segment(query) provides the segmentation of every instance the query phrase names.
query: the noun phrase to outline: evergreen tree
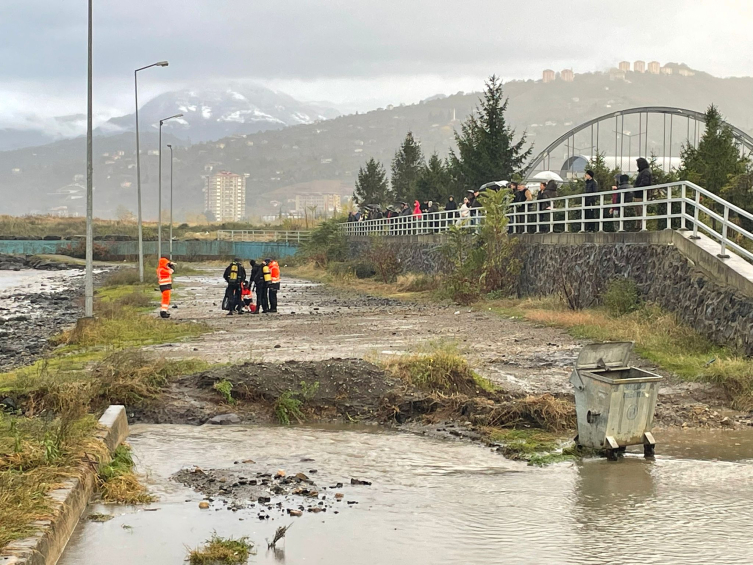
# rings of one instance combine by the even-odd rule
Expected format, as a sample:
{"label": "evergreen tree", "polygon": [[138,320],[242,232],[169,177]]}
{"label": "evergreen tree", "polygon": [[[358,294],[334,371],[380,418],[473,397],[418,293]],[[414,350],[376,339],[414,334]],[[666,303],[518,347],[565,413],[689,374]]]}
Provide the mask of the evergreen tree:
{"label": "evergreen tree", "polygon": [[353,196],[357,206],[372,205],[386,206],[393,200],[393,196],[390,190],[386,177],[386,171],[383,165],[372,157],[366,164],[365,168],[360,166],[356,182]]}
{"label": "evergreen tree", "polygon": [[[753,165],[748,161],[746,172],[733,176],[727,184],[723,188],[720,195],[731,203],[748,212],[753,213]],[[744,217],[731,214],[731,220],[736,222],[747,231],[753,232],[753,222]]]}
{"label": "evergreen tree", "polygon": [[461,126],[461,131],[454,133],[459,152],[451,152],[450,159],[455,175],[465,190],[477,188],[486,183],[497,180],[510,180],[515,173],[521,170],[526,159],[530,156],[532,147],[525,148],[525,134],[515,143],[515,131],[506,124],[505,114],[509,100],[503,96],[502,81],[492,74],[488,82],[479,106],[476,110]]}
{"label": "evergreen tree", "polygon": [[731,177],[745,173],[747,159],[741,157],[739,149],[736,145],[732,129],[724,120],[717,108],[712,104],[705,113],[705,131],[697,147],[690,145],[684,145],[681,154],[682,166],[679,172],[681,179],[693,182],[715,194],[720,194],[723,187],[729,183]]}
{"label": "evergreen tree", "polygon": [[440,202],[445,202],[451,193],[452,187],[452,180],[445,164],[435,152],[431,157],[426,165],[422,167],[420,176],[417,181],[415,194],[416,198],[423,202],[429,200]]}
{"label": "evergreen tree", "polygon": [[391,180],[394,196],[397,201],[411,202],[415,197],[417,183],[420,177],[424,164],[424,160],[420,145],[414,138],[412,132],[409,131],[399,150],[395,154],[392,164],[392,175]]}

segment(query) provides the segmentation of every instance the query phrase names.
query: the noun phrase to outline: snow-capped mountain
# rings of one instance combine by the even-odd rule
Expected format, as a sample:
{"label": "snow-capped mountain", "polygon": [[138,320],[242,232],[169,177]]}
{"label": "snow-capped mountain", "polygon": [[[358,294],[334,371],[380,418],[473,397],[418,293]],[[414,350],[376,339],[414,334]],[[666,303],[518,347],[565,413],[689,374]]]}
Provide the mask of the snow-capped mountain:
{"label": "snow-capped mountain", "polygon": [[[163,132],[194,142],[214,140],[236,134],[247,134],[294,125],[307,124],[341,115],[337,110],[316,104],[300,102],[288,95],[259,86],[232,85],[225,88],[193,89],[164,93],[151,100],[140,109],[140,131],[156,130],[159,120],[180,113],[184,116],[167,122],[163,125]],[[103,134],[134,130],[134,116],[132,114],[111,119],[99,128]]]}

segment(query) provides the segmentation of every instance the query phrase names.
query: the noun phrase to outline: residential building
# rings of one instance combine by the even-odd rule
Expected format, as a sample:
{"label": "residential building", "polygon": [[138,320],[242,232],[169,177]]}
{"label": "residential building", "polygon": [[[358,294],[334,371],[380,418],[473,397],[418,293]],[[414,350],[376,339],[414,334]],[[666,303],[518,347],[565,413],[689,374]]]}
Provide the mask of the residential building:
{"label": "residential building", "polygon": [[678,72],[681,76],[685,76],[687,77],[694,76],[695,72],[689,69],[685,68],[680,68]]}
{"label": "residential building", "polygon": [[620,80],[625,80],[626,76],[626,72],[617,68],[611,68],[609,73],[609,77],[611,81]]}
{"label": "residential building", "polygon": [[565,69],[561,71],[560,76],[561,80],[565,81],[566,82],[573,82],[574,80],[574,74],[572,70],[570,69]]}
{"label": "residential building", "polygon": [[620,61],[618,65],[619,70],[620,70],[624,72],[628,72],[631,70],[631,66],[630,62],[626,61]]}
{"label": "residential building", "polygon": [[654,74],[656,75],[660,74],[660,70],[661,66],[659,62],[657,61],[653,61],[648,64],[648,71],[650,74]]}
{"label": "residential building", "polygon": [[646,69],[646,65],[645,61],[639,60],[638,60],[633,63],[633,71],[637,73],[645,73]]}
{"label": "residential building", "polygon": [[313,208],[316,207],[315,214],[317,216],[331,215],[334,212],[340,212],[342,209],[341,196],[337,194],[309,193],[304,194],[295,194],[295,211],[302,214],[305,210],[310,214]]}
{"label": "residential building", "polygon": [[667,66],[663,66],[660,70],[661,74],[666,75],[671,75],[673,74],[673,70],[672,68]]}
{"label": "residential building", "polygon": [[543,82],[545,83],[549,83],[554,81],[555,79],[555,72],[552,70],[548,69],[543,71]]}
{"label": "residential building", "polygon": [[207,177],[205,189],[205,210],[211,212],[216,221],[240,221],[246,214],[246,177],[226,171],[221,171],[216,174]]}

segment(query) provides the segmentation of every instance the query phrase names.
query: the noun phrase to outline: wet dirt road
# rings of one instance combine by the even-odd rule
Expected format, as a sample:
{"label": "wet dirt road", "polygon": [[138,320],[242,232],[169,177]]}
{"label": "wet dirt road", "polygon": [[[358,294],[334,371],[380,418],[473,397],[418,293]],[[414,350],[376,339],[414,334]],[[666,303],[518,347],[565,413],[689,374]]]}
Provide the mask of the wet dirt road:
{"label": "wet dirt road", "polygon": [[[299,279],[284,278],[279,296],[279,314],[228,316],[219,308],[225,287],[219,269],[207,271],[207,276],[178,277],[179,293],[176,303],[180,306],[171,312],[175,320],[198,320],[208,323],[215,331],[190,342],[158,346],[154,349],[168,358],[200,357],[212,363],[231,363],[248,360],[270,362],[293,361],[316,361],[337,358],[372,358],[418,351],[433,344],[452,344],[466,357],[476,371],[508,390],[533,394],[571,394],[570,372],[582,344],[558,328],[538,327],[524,321],[505,318],[479,308],[408,303],[341,290]],[[693,404],[697,402],[714,403],[719,399],[712,386],[700,383],[682,383],[670,378],[662,386],[659,396],[674,403]],[[634,364],[652,370],[657,370],[644,360],[636,359]],[[683,423],[673,415],[674,423]]]}
{"label": "wet dirt road", "polygon": [[[750,530],[750,501],[753,497],[752,431],[678,431],[662,434],[659,454],[654,462],[632,453],[616,463],[596,459],[536,469],[467,443],[373,429],[282,427],[204,427],[137,425],[129,438],[141,469],[148,473],[148,484],[162,499],[149,510],[92,504],[90,511],[115,514],[115,518],[105,523],[81,522],[60,565],[113,565],[182,563],[188,547],[196,547],[215,530],[221,535],[249,536],[259,550],[249,563],[327,564],[331,565],[408,563],[421,564],[650,564],[750,564],[753,546]],[[345,499],[326,512],[291,518],[273,508],[279,497],[271,496],[269,519],[259,520],[259,503],[232,511],[217,497],[208,511],[197,508],[204,496],[167,478],[180,468],[194,466],[272,472],[284,468],[289,474],[316,468],[317,485],[344,482]],[[267,551],[265,541],[278,526],[292,523],[281,553]],[[370,480],[371,486],[350,486],[350,477]],[[233,464],[249,457],[254,463]],[[319,494],[333,498],[331,489]]]}

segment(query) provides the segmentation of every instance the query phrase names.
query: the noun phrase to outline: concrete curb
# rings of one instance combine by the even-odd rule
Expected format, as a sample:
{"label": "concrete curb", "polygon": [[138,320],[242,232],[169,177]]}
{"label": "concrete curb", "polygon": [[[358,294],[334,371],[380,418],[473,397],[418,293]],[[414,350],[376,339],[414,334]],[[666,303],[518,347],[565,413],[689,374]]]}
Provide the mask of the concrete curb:
{"label": "concrete curb", "polygon": [[[82,467],[82,476],[65,482],[65,486],[48,493],[48,497],[53,500],[53,519],[37,522],[39,531],[31,537],[13,542],[6,546],[0,554],[0,565],[54,565],[61,556],[93,493],[95,485],[95,471],[89,465]],[[103,441],[111,453],[121,444],[128,434],[128,424],[124,406],[110,405],[98,422],[100,427],[95,436]]]}

